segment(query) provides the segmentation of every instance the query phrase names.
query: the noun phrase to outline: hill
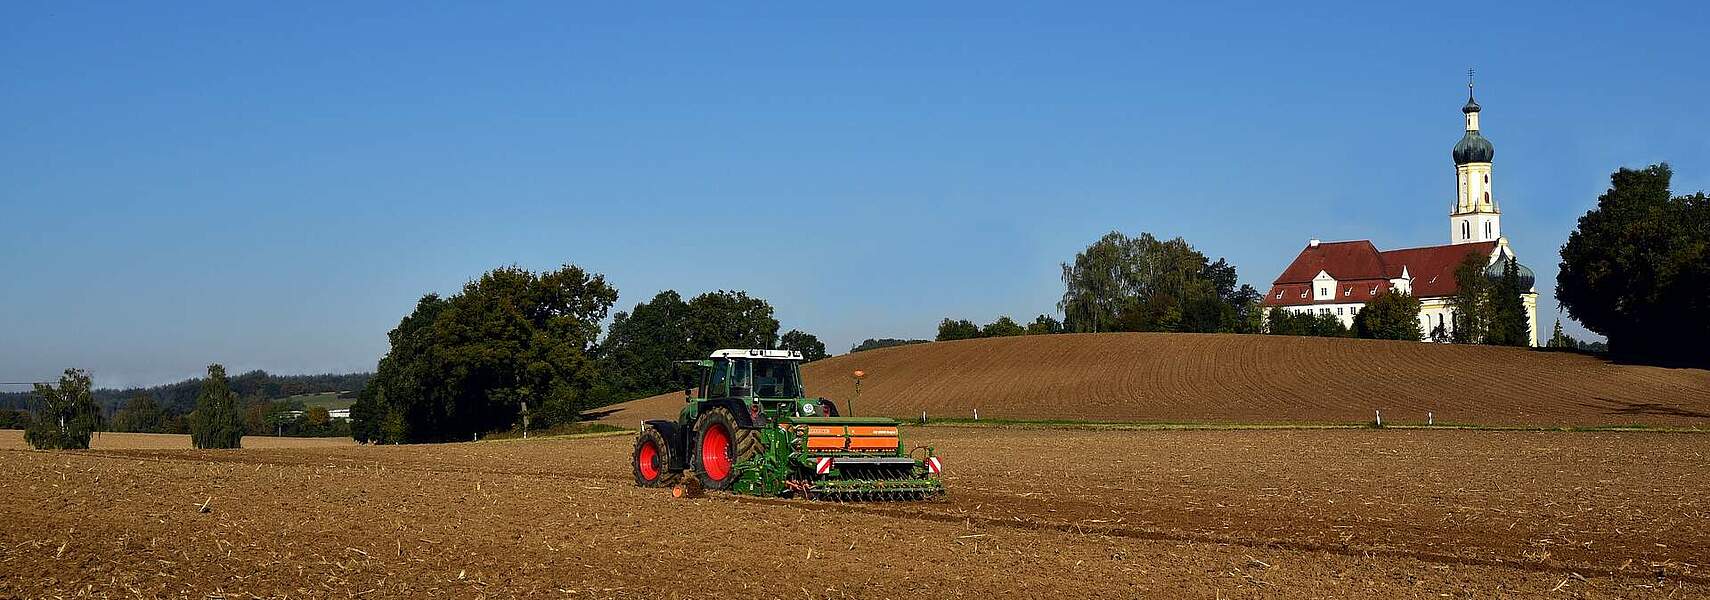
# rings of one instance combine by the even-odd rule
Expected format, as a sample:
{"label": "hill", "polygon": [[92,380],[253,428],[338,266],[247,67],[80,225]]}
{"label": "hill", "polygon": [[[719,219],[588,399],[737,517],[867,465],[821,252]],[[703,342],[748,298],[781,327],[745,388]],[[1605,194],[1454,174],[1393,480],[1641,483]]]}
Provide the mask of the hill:
{"label": "hill", "polygon": [[[892,347],[832,357],[803,366],[809,394],[831,398],[842,408],[853,395],[852,370],[867,372],[857,412],[913,419],[924,409],[934,418],[969,418],[977,407],[983,419],[1222,423],[1356,423],[1370,421],[1376,408],[1391,422],[1423,423],[1429,410],[1438,423],[1553,426],[1629,425],[1710,426],[1710,371],[1617,364],[1589,356],[1512,348],[1369,340],[1221,334],[1114,333],[1049,335],[978,339]],[[683,398],[679,392],[618,404],[590,414],[606,423],[629,427],[646,418],[673,418]]]}

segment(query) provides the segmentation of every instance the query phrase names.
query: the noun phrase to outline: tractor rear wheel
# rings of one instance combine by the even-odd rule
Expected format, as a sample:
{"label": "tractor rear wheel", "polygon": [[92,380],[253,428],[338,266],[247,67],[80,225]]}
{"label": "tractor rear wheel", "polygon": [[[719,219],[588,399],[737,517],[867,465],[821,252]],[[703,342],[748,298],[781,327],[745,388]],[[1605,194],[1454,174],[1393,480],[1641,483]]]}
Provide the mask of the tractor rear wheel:
{"label": "tractor rear wheel", "polygon": [[654,427],[646,427],[637,435],[632,456],[633,474],[637,485],[643,487],[668,487],[676,483],[681,472],[671,470],[673,448],[662,433]]}
{"label": "tractor rear wheel", "polygon": [[719,407],[702,412],[694,427],[693,442],[689,450],[693,466],[705,489],[718,490],[728,489],[737,480],[736,465],[758,454],[761,448],[758,431],[741,428],[732,413],[727,408]]}

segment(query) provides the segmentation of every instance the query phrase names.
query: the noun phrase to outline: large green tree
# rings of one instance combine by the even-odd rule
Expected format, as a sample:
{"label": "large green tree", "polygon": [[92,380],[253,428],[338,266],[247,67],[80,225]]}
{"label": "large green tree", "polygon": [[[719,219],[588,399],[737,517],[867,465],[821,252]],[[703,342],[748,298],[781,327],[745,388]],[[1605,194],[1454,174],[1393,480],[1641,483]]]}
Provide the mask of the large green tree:
{"label": "large green tree", "polygon": [[1138,331],[1230,332],[1251,330],[1257,323],[1255,303],[1260,294],[1250,286],[1239,284],[1235,268],[1223,259],[1213,261],[1180,238],[1160,240],[1146,232],[1133,239],[1119,232],[1111,232],[1076,255],[1072,262],[1063,264],[1061,277],[1066,289],[1057,307],[1065,314],[1064,328],[1071,332]]}
{"label": "large green tree", "polygon": [[825,346],[815,335],[793,329],[780,336],[780,348],[786,350],[794,350],[802,353],[804,360],[810,362],[822,359],[828,356]]}
{"label": "large green tree", "polygon": [[981,334],[979,327],[970,320],[953,320],[949,318],[944,318],[939,325],[936,341],[947,341],[980,338]]}
{"label": "large green tree", "polygon": [[1422,303],[1410,294],[1386,289],[1360,309],[1354,319],[1354,332],[1357,337],[1373,339],[1406,340],[1415,341],[1420,340],[1422,335],[1419,314]]}
{"label": "large green tree", "polygon": [[34,418],[25,431],[25,440],[33,447],[39,449],[88,449],[93,433],[100,427],[100,410],[93,400],[90,375],[86,372],[78,369],[66,369],[56,385],[34,384],[34,393],[38,402]]}
{"label": "large green tree", "polygon": [[543,426],[576,420],[581,411],[605,399],[610,393],[601,387],[598,369],[591,354],[606,316],[618,293],[600,276],[568,264],[558,270],[537,274],[514,266],[491,270],[450,297],[427,294],[389,335],[391,347],[353,409],[352,435],[360,440],[383,442],[430,442],[467,440],[480,433],[513,428],[525,403],[535,424]]}
{"label": "large green tree", "polygon": [[1673,196],[1670,189],[1673,170],[1665,163],[1639,169],[1621,169],[1611,175],[1611,186],[1598,199],[1597,206],[1582,216],[1562,249],[1555,295],[1568,314],[1589,329],[1607,337],[1609,351],[1617,356],[1710,365],[1710,354],[1702,350],[1702,341],[1710,336],[1710,197],[1701,192],[1687,196]]}
{"label": "large green tree", "polygon": [[811,334],[795,330],[781,338],[778,334],[780,326],[769,303],[740,291],[719,291],[700,294],[685,302],[677,292],[668,290],[626,312],[618,312],[598,349],[602,369],[616,400],[625,400],[681,389],[690,384],[691,371],[680,366],[676,361],[704,358],[714,350],[722,348],[784,348],[804,351],[804,356],[823,358],[826,354],[823,345]]}
{"label": "large green tree", "polygon": [[233,449],[241,447],[241,439],[245,431],[242,413],[237,395],[231,388],[224,367],[218,363],[208,366],[207,376],[202,382],[195,409],[190,415],[192,440],[194,447],[201,449]]}
{"label": "large green tree", "polygon": [[1474,251],[1466,255],[1458,265],[1454,273],[1457,283],[1457,293],[1450,299],[1449,304],[1453,311],[1454,319],[1451,341],[1461,344],[1482,344],[1489,333],[1494,316],[1492,297],[1494,287],[1485,273],[1487,258]]}

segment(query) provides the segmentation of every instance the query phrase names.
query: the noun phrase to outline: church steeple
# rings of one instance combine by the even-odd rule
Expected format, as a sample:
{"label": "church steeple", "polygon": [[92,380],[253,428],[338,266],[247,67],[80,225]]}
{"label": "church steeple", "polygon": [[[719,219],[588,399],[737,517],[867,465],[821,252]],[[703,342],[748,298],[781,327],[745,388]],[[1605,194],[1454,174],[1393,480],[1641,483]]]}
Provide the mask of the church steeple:
{"label": "church steeple", "polygon": [[1468,99],[1462,110],[1466,122],[1464,135],[1451,151],[1457,174],[1457,199],[1451,210],[1451,244],[1494,241],[1500,238],[1500,210],[1492,195],[1491,175],[1494,147],[1481,135],[1479,121],[1481,108],[1474,98],[1472,71],[1468,70]]}

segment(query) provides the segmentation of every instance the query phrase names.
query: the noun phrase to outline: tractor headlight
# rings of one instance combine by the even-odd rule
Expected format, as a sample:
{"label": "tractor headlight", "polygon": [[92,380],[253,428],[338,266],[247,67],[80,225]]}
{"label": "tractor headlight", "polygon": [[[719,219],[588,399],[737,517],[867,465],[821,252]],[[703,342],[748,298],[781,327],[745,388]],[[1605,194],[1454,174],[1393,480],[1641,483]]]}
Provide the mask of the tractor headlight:
{"label": "tractor headlight", "polygon": [[815,413],[815,408],[814,404],[810,403],[806,403],[801,405],[801,413],[805,416],[813,416]]}

